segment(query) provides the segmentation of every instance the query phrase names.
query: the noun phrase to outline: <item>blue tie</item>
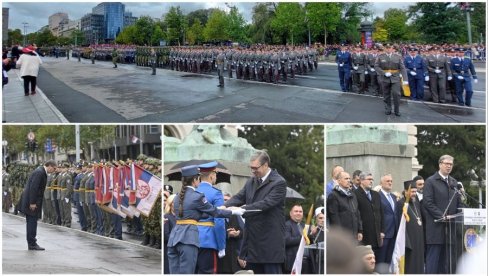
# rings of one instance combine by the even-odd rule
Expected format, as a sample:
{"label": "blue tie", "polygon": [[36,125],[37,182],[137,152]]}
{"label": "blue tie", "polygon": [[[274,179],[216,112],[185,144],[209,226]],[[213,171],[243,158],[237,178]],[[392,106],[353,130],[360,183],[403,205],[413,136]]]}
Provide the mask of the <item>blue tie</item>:
{"label": "blue tie", "polygon": [[366,193],[369,200],[370,202],[372,200],[370,191],[367,191]]}

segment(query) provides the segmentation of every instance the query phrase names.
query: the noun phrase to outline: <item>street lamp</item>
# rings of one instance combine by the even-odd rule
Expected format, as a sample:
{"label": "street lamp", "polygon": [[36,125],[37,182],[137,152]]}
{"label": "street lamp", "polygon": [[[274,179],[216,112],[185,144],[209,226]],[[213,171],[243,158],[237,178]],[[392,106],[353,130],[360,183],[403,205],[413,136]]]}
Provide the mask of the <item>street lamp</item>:
{"label": "street lamp", "polygon": [[2,142],[3,150],[3,165],[6,166],[7,152],[8,141],[7,140],[3,140]]}
{"label": "street lamp", "polygon": [[470,178],[471,178],[470,185],[472,187],[478,187],[478,199],[480,208],[483,208],[482,199],[482,191],[485,186],[486,186],[486,182],[484,178],[485,176],[485,170],[481,168],[480,172],[481,178],[480,176],[479,178],[474,169],[470,169],[467,173]]}
{"label": "street lamp", "polygon": [[26,29],[29,23],[25,22],[20,23],[23,25],[24,33],[23,47],[24,46],[26,46]]}
{"label": "street lamp", "polygon": [[90,146],[90,163],[93,159],[94,152],[93,149],[93,142],[88,142],[88,143]]}
{"label": "street lamp", "polygon": [[468,40],[470,46],[471,48],[472,40],[471,26],[470,17],[470,12],[473,12],[474,10],[470,3],[466,2],[464,2],[459,4],[461,10],[463,10],[466,12],[467,22]]}

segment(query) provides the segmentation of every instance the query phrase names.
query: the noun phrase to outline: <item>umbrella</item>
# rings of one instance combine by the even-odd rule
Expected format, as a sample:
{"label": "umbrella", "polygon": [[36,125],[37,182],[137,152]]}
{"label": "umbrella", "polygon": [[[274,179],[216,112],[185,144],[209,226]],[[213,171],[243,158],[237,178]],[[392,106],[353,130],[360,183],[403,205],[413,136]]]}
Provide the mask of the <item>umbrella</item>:
{"label": "umbrella", "polygon": [[286,198],[289,199],[297,199],[304,200],[305,198],[299,193],[295,190],[289,187],[287,187],[286,192]]}
{"label": "umbrella", "polygon": [[[178,163],[172,167],[166,175],[167,176],[169,181],[181,181],[181,168],[192,165],[199,165],[207,163],[212,162],[212,160],[188,160],[190,161],[185,161]],[[230,180],[231,174],[223,164],[219,162],[216,163],[218,163],[216,169],[217,173],[217,177],[216,184],[224,182],[226,183],[230,183]]]}

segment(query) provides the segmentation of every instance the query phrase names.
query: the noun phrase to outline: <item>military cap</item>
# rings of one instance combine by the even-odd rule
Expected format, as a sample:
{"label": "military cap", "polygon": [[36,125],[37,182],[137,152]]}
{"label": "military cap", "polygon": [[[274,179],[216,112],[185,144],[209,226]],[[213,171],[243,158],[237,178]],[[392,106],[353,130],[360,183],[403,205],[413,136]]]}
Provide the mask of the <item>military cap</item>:
{"label": "military cap", "polygon": [[139,154],[136,159],[139,160],[146,160],[147,158],[148,157],[144,154]]}
{"label": "military cap", "polygon": [[456,51],[459,52],[464,52],[467,50],[465,48],[459,47],[461,48],[457,48]]}
{"label": "military cap", "polygon": [[173,192],[173,187],[170,185],[166,184],[165,186],[164,184],[164,191],[166,191],[170,193],[171,195]]}
{"label": "military cap", "polygon": [[186,166],[182,168],[181,167],[181,171],[182,177],[189,177],[199,175],[199,170],[197,166],[196,165],[192,165],[190,166]]}
{"label": "military cap", "polygon": [[384,48],[393,48],[394,47],[393,44],[388,43],[384,45]]}
{"label": "military cap", "polygon": [[408,187],[413,188],[417,188],[416,183],[416,181],[410,180],[406,181],[404,181],[404,190],[408,190],[410,188]]}
{"label": "military cap", "polygon": [[200,170],[200,172],[208,172],[215,171],[216,168],[218,164],[216,161],[212,161],[207,163],[201,164],[198,166]]}
{"label": "military cap", "polygon": [[125,165],[125,162],[123,160],[119,160],[118,163],[123,166]]}
{"label": "military cap", "polygon": [[410,51],[416,51],[414,52],[418,51],[418,48],[414,47],[410,47],[409,50]]}
{"label": "military cap", "polygon": [[84,166],[82,164],[78,164],[75,166],[79,169],[80,169]]}

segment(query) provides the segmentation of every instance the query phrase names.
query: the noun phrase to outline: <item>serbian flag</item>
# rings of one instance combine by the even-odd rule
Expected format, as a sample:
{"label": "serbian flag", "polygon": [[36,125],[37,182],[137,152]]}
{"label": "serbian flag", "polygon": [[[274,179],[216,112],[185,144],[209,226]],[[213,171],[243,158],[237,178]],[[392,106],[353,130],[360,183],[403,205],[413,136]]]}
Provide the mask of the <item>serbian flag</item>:
{"label": "serbian flag", "polygon": [[134,216],[139,217],[140,213],[135,207],[134,205],[136,201],[136,194],[134,183],[132,179],[132,171],[130,166],[127,165],[122,167],[122,180],[124,189],[120,192],[124,194],[123,195],[121,205],[121,210],[131,218]]}
{"label": "serbian flag", "polygon": [[103,193],[102,188],[104,179],[103,174],[104,170],[102,165],[96,165],[94,168],[93,173],[94,171],[95,187],[95,200],[97,204],[101,204],[103,200]]}
{"label": "serbian flag", "polygon": [[150,213],[153,206],[159,194],[161,193],[162,187],[161,179],[155,176],[151,173],[136,165],[132,165],[134,169],[133,174],[134,179],[137,184],[137,188],[136,197],[140,200],[137,205],[137,209],[144,215],[147,217]]}

